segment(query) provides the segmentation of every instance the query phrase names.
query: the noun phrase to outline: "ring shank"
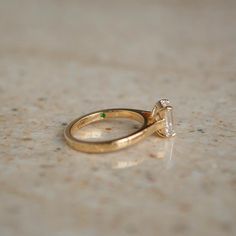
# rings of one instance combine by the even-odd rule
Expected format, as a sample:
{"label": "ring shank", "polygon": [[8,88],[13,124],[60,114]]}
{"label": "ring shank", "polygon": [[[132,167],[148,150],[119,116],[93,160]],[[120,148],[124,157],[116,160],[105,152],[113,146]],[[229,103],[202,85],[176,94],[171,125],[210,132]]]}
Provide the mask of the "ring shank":
{"label": "ring shank", "polygon": [[[157,122],[153,125],[148,126],[148,119],[150,112],[138,110],[130,109],[125,109],[109,109],[97,111],[81,117],[71,122],[66,128],[64,132],[64,135],[67,142],[71,147],[77,150],[89,153],[100,153],[113,151],[121,149],[130,145],[136,143],[147,136],[155,132],[160,122]],[[77,130],[92,123],[103,120],[110,119],[113,118],[126,118],[137,121],[142,123],[142,127],[137,131],[126,136],[111,140],[107,141],[95,141],[97,142],[86,141],[75,138],[74,134],[75,134]]]}
{"label": "ring shank", "polygon": [[[143,116],[136,112],[130,110],[118,109],[110,109],[108,110],[104,110],[92,113],[84,116],[74,121],[72,126],[71,127],[71,131],[72,135],[79,129],[83,128],[83,127],[95,122],[105,120],[103,119],[120,118],[125,118],[135,120],[141,123],[145,123],[145,120]],[[106,118],[101,117],[101,114],[105,114]]]}

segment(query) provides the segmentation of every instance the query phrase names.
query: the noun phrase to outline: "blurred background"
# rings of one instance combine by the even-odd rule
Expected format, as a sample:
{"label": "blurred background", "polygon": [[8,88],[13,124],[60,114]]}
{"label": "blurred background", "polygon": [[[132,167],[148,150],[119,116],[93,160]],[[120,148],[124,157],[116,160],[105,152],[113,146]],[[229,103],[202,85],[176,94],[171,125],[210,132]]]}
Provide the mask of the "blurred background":
{"label": "blurred background", "polygon": [[[236,1],[232,0],[118,0],[0,0],[0,134],[0,235],[6,236],[11,235],[61,235],[66,236],[87,235],[235,235],[236,202],[235,147],[236,30]],[[65,144],[62,134],[64,128],[69,121],[83,114],[104,108],[123,107],[150,110],[159,98],[169,98],[175,110],[177,136],[172,142],[151,137],[135,146],[117,153],[102,155],[89,155],[72,150]],[[115,126],[109,125],[98,128],[109,136]],[[129,131],[135,128],[131,125],[122,124]],[[116,135],[122,134],[116,128]]]}

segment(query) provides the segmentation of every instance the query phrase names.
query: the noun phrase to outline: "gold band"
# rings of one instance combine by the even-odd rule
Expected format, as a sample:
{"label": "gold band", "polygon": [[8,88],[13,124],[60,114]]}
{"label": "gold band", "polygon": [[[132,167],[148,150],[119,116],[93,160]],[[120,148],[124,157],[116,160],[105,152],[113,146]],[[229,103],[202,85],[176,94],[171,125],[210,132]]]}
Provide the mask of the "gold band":
{"label": "gold band", "polygon": [[[100,153],[109,152],[121,149],[136,143],[140,141],[150,135],[156,132],[160,136],[164,137],[174,136],[174,132],[171,133],[171,135],[165,133],[166,128],[167,124],[167,112],[173,108],[169,106],[163,106],[157,103],[152,111],[146,111],[131,109],[110,109],[102,110],[88,114],[77,119],[71,122],[66,128],[64,132],[64,135],[67,142],[72,148],[81,151],[89,153]],[[114,118],[126,118],[137,121],[142,123],[142,127],[137,131],[126,136],[120,138],[107,141],[103,141],[95,142],[86,141],[75,138],[74,133],[79,129],[94,122],[100,121],[106,119],[111,119]]]}

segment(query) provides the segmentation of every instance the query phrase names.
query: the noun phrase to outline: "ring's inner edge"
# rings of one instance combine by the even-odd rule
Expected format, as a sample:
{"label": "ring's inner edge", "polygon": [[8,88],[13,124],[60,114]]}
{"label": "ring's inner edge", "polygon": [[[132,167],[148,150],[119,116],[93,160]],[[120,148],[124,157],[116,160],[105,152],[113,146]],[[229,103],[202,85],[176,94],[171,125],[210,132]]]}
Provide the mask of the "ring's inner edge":
{"label": "ring's inner edge", "polygon": [[138,121],[139,122],[144,124],[145,122],[145,120],[143,116],[139,113],[134,111],[129,110],[125,110],[114,109],[110,110],[104,110],[87,115],[81,118],[73,124],[71,128],[71,132],[72,136],[74,136],[77,130],[82,128],[92,123],[100,121],[103,121],[107,119],[116,118],[125,118]]}

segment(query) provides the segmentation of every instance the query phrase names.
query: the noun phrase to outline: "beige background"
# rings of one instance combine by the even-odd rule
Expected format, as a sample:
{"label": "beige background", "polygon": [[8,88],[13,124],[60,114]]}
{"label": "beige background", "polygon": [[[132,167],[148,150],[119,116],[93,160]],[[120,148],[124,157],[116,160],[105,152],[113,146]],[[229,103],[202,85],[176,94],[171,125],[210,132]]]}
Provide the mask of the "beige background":
{"label": "beige background", "polygon": [[[118,235],[182,235],[236,235],[235,221],[236,217],[235,110],[236,44],[236,2],[215,0],[188,1],[182,0],[169,1],[139,0],[106,1],[46,0],[34,1],[0,0],[0,203],[0,236],[34,236],[55,235],[64,236]],[[85,113],[104,108],[115,107],[126,107],[149,110],[162,97],[170,99],[175,109],[177,138],[170,140],[165,140],[152,136],[142,143],[122,151],[104,155],[89,155],[71,150],[65,143],[62,135],[65,123]],[[111,124],[95,127],[98,133],[110,134],[116,125],[132,130],[132,124]]]}

